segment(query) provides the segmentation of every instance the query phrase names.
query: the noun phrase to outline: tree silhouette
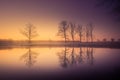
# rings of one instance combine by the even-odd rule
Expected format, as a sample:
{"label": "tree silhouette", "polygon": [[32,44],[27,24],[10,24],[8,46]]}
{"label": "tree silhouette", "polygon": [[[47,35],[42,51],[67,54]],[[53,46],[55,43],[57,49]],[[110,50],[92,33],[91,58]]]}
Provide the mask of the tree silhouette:
{"label": "tree silhouette", "polygon": [[105,38],[104,37],[103,42],[106,42],[108,40]]}
{"label": "tree silhouette", "polygon": [[86,42],[88,42],[89,38],[89,29],[90,28],[86,27]]}
{"label": "tree silhouette", "polygon": [[30,24],[26,24],[26,27],[24,28],[25,29],[20,32],[28,39],[30,45],[32,39],[38,35],[36,29],[36,27],[32,24],[28,23]]}
{"label": "tree silhouette", "polygon": [[111,38],[111,42],[114,42],[116,40],[113,38]]}
{"label": "tree silhouette", "polygon": [[69,23],[70,34],[73,42],[74,42],[75,35],[75,31],[76,27],[74,23],[70,22],[72,23]]}
{"label": "tree silhouette", "polygon": [[94,27],[93,29],[93,24],[91,23],[89,24],[90,34],[91,42],[93,42],[93,31]]}
{"label": "tree silhouette", "polygon": [[93,28],[94,30],[93,25],[94,24],[90,23],[88,25],[87,23],[86,29],[86,33],[87,43],[89,39],[92,43],[93,41]]}
{"label": "tree silhouette", "polygon": [[67,21],[61,21],[58,27],[58,31],[57,35],[62,37],[63,39],[64,37],[65,43],[66,41],[68,38],[67,32],[68,28],[68,26]]}
{"label": "tree silhouette", "polygon": [[82,38],[83,34],[82,36],[83,30],[82,25],[78,25],[76,29],[76,31],[79,37],[80,42],[82,42]]}
{"label": "tree silhouette", "polygon": [[118,42],[120,42],[120,39],[118,39]]}

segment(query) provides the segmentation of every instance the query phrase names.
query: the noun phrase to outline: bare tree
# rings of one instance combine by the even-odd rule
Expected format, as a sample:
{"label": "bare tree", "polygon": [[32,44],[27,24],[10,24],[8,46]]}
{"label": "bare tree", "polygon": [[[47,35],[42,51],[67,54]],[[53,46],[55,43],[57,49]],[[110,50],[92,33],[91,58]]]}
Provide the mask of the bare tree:
{"label": "bare tree", "polygon": [[104,37],[103,42],[107,42],[107,39],[105,38]]}
{"label": "bare tree", "polygon": [[67,32],[68,28],[68,26],[67,21],[61,21],[60,25],[59,23],[58,31],[57,35],[63,37],[65,41],[65,43],[68,38]]}
{"label": "bare tree", "polygon": [[115,42],[115,39],[113,38],[111,38],[111,42]]}
{"label": "bare tree", "polygon": [[81,42],[82,42],[82,38],[83,34],[82,36],[83,30],[82,25],[78,25],[76,29],[76,31],[79,37],[80,41]]}
{"label": "bare tree", "polygon": [[86,27],[86,39],[87,43],[89,39],[89,29],[90,28]]}
{"label": "bare tree", "polygon": [[73,42],[75,37],[76,32],[75,34],[75,28],[76,28],[75,24],[71,22],[72,23],[69,23],[70,34],[72,39]]}
{"label": "bare tree", "polygon": [[91,42],[93,42],[93,28],[94,30],[93,25],[92,23],[89,24],[89,28],[90,32],[89,30],[90,34],[89,32],[90,36]]}
{"label": "bare tree", "polygon": [[91,23],[87,25],[86,30],[86,35],[87,41],[88,43],[88,38],[92,43],[93,41],[93,31],[94,27],[93,29],[93,24]]}
{"label": "bare tree", "polygon": [[118,42],[120,42],[120,39],[118,39]]}
{"label": "bare tree", "polygon": [[32,39],[38,35],[36,29],[36,27],[32,24],[28,23],[30,24],[26,24],[26,27],[24,28],[25,29],[20,32],[28,39],[30,45]]}

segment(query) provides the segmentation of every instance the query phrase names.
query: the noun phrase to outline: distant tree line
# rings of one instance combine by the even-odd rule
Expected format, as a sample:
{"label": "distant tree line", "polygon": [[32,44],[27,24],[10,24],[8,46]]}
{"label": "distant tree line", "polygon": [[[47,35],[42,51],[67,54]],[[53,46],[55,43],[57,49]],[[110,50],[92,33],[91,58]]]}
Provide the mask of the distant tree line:
{"label": "distant tree line", "polygon": [[[110,39],[110,41],[105,38],[104,38],[102,42],[120,42],[120,39],[116,40],[113,38]],[[99,42],[100,42],[100,41],[99,40]]]}
{"label": "distant tree line", "polygon": [[8,45],[12,45],[13,44],[13,40],[8,39],[10,40],[2,39],[0,39],[0,46]]}
{"label": "distant tree line", "polygon": [[[57,36],[59,36],[64,39],[65,42],[70,41],[74,41],[72,42],[80,40],[78,41],[80,42],[84,42],[82,41],[87,42],[93,42],[94,40],[94,32],[93,34],[94,28],[94,24],[92,23],[90,23],[85,26],[84,26],[81,24],[76,24],[72,22],[70,22],[63,20],[65,21],[61,21],[59,24],[58,29]],[[32,24],[30,23],[28,23],[21,31],[20,29],[21,34],[27,38],[28,44],[31,44],[32,40],[37,36],[38,36],[36,27]],[[10,45],[15,43],[13,42],[18,42],[11,39],[0,39],[0,45]],[[111,42],[120,42],[120,39],[116,40],[113,38],[111,38]],[[105,37],[102,42],[109,42]],[[99,38],[97,41],[98,42],[100,42]]]}
{"label": "distant tree line", "polygon": [[88,42],[93,42],[94,36],[93,38],[93,33],[94,27],[93,23],[91,23],[87,24],[84,28],[84,26],[80,24],[76,24],[72,22],[65,21],[61,21],[59,24],[58,28],[58,32],[57,35],[62,37],[63,39],[64,37],[65,42],[71,40],[74,42],[75,40],[76,42],[75,38],[76,40],[79,36],[79,41],[82,42],[83,38],[84,37],[85,37],[85,41]]}

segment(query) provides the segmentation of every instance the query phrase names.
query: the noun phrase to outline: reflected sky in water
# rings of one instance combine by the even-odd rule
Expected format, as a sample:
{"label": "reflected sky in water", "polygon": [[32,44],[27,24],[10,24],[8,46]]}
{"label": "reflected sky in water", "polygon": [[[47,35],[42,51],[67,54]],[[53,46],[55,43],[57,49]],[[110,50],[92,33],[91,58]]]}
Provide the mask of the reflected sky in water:
{"label": "reflected sky in water", "polygon": [[45,47],[37,48],[27,47],[29,48],[22,48],[4,49],[0,50],[0,71],[2,75],[6,74],[6,71],[8,75],[11,75],[11,70],[13,73],[14,74],[20,74],[18,73],[25,74],[25,73],[28,75],[32,73],[35,74],[49,74],[64,73],[68,74],[67,73],[76,71],[81,73],[81,74],[85,73],[89,73],[89,71],[99,71],[97,72],[106,71],[111,71],[115,69],[116,67],[120,67],[119,66],[120,49],[101,48],[93,48],[85,47],[75,48],[69,47],[71,48],[65,47],[61,47],[49,48]]}

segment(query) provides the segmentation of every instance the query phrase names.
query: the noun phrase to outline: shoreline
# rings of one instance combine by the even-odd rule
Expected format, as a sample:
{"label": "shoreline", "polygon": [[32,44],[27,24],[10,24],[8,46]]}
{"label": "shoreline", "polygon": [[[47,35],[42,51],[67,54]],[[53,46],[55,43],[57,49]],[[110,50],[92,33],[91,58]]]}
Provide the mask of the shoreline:
{"label": "shoreline", "polygon": [[1,44],[0,45],[0,49],[4,48],[8,48],[23,47],[75,47],[73,48],[81,47],[85,47],[100,48],[116,48],[120,49],[120,42],[83,42],[73,41],[75,42],[71,41],[67,41],[66,43],[63,41],[53,41],[47,42],[49,41],[43,42],[35,42],[35,41],[30,43],[29,45],[29,43],[25,41],[26,42],[15,42],[9,43],[3,44],[5,43]]}

